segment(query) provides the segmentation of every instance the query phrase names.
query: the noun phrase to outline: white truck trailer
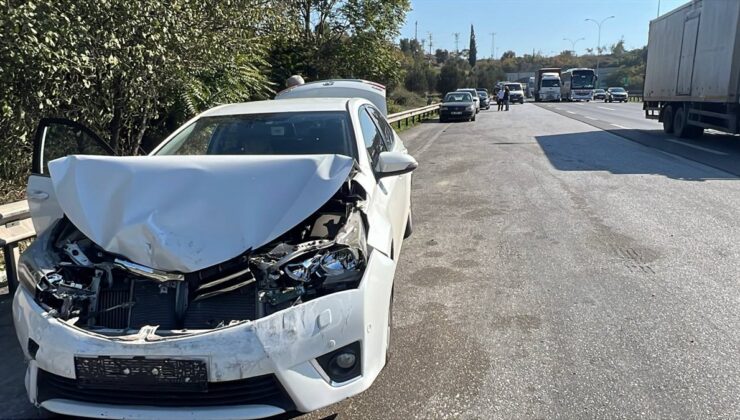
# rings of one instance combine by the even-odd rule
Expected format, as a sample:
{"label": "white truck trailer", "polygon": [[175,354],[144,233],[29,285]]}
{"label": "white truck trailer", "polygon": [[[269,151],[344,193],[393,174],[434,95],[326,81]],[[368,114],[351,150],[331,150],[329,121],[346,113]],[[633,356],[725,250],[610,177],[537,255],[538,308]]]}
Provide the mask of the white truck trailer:
{"label": "white truck trailer", "polygon": [[693,0],[688,3],[651,21],[649,30],[648,53],[644,91],[644,108],[646,118],[662,121],[664,132],[687,138],[700,137],[706,127],[712,129],[739,134],[740,100],[740,34],[738,30],[740,19],[740,0]]}

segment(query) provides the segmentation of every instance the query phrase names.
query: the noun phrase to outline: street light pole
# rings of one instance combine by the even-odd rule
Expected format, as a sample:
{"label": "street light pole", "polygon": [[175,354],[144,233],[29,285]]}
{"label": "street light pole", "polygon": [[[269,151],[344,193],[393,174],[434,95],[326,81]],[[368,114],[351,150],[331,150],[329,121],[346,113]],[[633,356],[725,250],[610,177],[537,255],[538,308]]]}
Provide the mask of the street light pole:
{"label": "street light pole", "polygon": [[564,38],[563,40],[571,42],[572,46],[572,50],[575,56],[577,56],[576,49],[575,51],[575,46],[577,43],[578,42],[582,40],[586,40],[583,37],[575,40],[573,40],[569,38]]}
{"label": "street light pole", "polygon": [[[596,72],[597,78],[599,77],[600,51],[601,46],[600,43],[601,27],[604,22],[609,19],[615,18],[615,16],[610,16],[606,18],[605,18],[599,22],[593,19],[585,19],[585,21],[590,21],[598,25],[598,40],[596,54],[597,52],[597,61]],[[598,80],[597,83],[598,85]]]}

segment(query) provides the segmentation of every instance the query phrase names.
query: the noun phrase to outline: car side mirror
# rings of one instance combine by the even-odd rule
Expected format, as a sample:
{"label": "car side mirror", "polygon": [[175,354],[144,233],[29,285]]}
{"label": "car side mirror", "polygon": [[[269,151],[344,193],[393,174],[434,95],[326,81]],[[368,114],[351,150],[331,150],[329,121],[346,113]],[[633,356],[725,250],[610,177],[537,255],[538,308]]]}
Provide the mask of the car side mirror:
{"label": "car side mirror", "polygon": [[414,170],[418,167],[417,161],[411,156],[405,153],[395,152],[381,152],[378,159],[376,175],[378,179],[391,176],[401,175],[412,172]]}

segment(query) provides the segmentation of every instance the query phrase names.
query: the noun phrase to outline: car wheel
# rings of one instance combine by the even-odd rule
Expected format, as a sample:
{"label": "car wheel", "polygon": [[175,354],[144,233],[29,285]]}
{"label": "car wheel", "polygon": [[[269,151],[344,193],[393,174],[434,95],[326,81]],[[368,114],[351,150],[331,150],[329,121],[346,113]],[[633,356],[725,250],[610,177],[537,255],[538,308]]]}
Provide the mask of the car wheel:
{"label": "car wheel", "polygon": [[472,122],[476,121],[476,116],[474,115],[471,119],[471,121],[474,121]]}
{"label": "car wheel", "polygon": [[446,118],[440,117],[439,120],[440,123],[445,123],[447,122]]}
{"label": "car wheel", "polygon": [[664,133],[668,134],[672,134],[674,130],[674,124],[673,126],[674,121],[673,108],[670,106],[666,106],[663,111],[663,129]]}
{"label": "car wheel", "polygon": [[404,239],[408,238],[412,235],[413,231],[413,222],[412,211],[410,208],[404,235]]}
{"label": "car wheel", "polygon": [[392,331],[393,311],[394,291],[392,287],[388,310],[387,335],[386,344],[386,348],[385,365],[387,365],[391,359],[391,335]]}

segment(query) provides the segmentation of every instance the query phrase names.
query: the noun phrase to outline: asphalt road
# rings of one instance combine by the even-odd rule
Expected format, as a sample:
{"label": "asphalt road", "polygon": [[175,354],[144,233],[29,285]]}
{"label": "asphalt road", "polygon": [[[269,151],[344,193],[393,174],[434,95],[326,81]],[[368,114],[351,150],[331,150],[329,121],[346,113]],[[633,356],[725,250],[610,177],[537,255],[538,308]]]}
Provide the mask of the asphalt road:
{"label": "asphalt road", "polygon": [[736,175],[740,175],[740,160],[736,158],[740,153],[740,136],[727,134],[713,130],[705,130],[705,135],[698,139],[684,139],[665,134],[662,130],[662,124],[656,120],[645,119],[641,103],[634,102],[620,103],[593,102],[584,102],[540,103],[536,105],[552,111],[613,133],[648,146],[697,161]]}
{"label": "asphalt road", "polygon": [[[355,419],[462,418],[500,419],[689,418],[740,418],[740,262],[740,183],[736,175],[632,141],[533,104],[514,105],[509,112],[483,111],[475,123],[427,123],[403,133],[406,144],[421,164],[414,176],[413,206],[415,231],[402,250],[396,280],[391,362],[367,392],[301,418]],[[32,410],[23,400],[23,369],[6,301],[0,302],[0,327],[4,336],[0,412],[7,417],[28,417]]]}

